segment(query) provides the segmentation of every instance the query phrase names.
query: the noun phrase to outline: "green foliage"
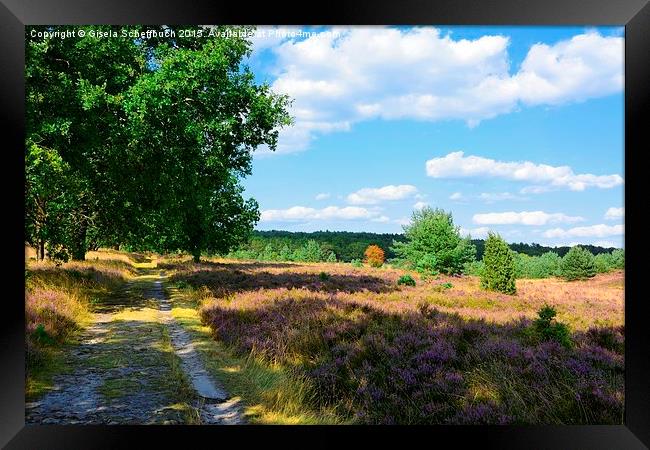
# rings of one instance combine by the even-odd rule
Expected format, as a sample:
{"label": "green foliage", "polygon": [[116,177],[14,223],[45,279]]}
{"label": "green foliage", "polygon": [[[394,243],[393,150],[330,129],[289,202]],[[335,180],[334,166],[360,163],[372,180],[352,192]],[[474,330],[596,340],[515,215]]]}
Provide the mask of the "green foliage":
{"label": "green foliage", "polygon": [[[401,234],[382,234],[362,232],[343,232],[321,231],[307,233],[272,230],[273,231],[259,231],[255,230],[249,239],[239,245],[237,249],[233,251],[227,256],[237,258],[244,254],[246,259],[257,259],[267,245],[271,244],[278,257],[278,261],[291,261],[293,252],[304,245],[310,240],[314,240],[320,244],[323,255],[329,255],[329,251],[334,252],[338,261],[350,262],[354,259],[363,259],[365,249],[370,245],[374,244],[385,250],[386,261],[394,267],[413,270],[414,266],[402,258],[395,258],[395,254],[391,247],[394,241],[406,241],[406,237]],[[541,256],[545,253],[552,252],[561,256],[565,254],[562,248],[555,249],[534,244],[509,244],[510,247],[520,253],[532,256]],[[463,264],[462,272],[467,274],[478,275],[482,265],[481,259],[484,249],[484,241],[473,239],[469,241],[477,248],[478,260]],[[600,247],[590,247],[595,254],[609,251]]]}
{"label": "green foliage", "polygon": [[559,275],[560,269],[561,259],[557,253],[553,252],[547,252],[539,256],[531,256],[519,253],[515,253],[515,270],[516,278],[526,278],[533,279],[546,278]]}
{"label": "green foliage", "polygon": [[601,253],[594,256],[594,262],[595,268],[597,273],[603,273],[619,269],[624,269],[625,264],[624,259],[624,252],[622,249],[618,249],[610,253]]}
{"label": "green foliage", "polygon": [[453,287],[452,283],[446,282],[444,283],[440,283],[435,285],[432,289],[436,292],[443,292]]}
{"label": "green foliage", "polygon": [[[40,249],[49,246],[51,257],[83,259],[87,249],[122,244],[131,249],[160,251],[187,250],[198,260],[202,252],[226,252],[247,240],[259,214],[256,201],[242,198],[241,178],[251,173],[251,152],[261,145],[276,148],[279,128],[290,123],[287,97],[274,94],[267,84],[257,84],[251,71],[241,63],[251,52],[251,43],[238,35],[227,39],[97,39],[87,32],[84,38],[50,39],[32,37],[31,30],[66,31],[68,26],[26,28],[26,234],[28,242]],[[160,26],[134,26],[128,31],[163,30]],[[122,27],[92,26],[103,31],[121,31]]]}
{"label": "green foliage", "polygon": [[615,249],[611,254],[611,260],[612,268],[615,269],[624,269],[625,267],[625,257],[624,250],[620,249]]}
{"label": "green foliage", "polygon": [[594,255],[594,266],[597,273],[604,273],[609,272],[612,268],[612,255],[607,253],[602,254]]}
{"label": "green foliage", "polygon": [[322,281],[326,281],[330,279],[330,275],[326,272],[320,272],[319,275],[319,279]]}
{"label": "green foliage", "polygon": [[545,304],[538,312],[538,317],[533,322],[528,332],[530,337],[532,337],[536,340],[547,341],[555,341],[559,343],[564,347],[571,348],[573,344],[570,331],[567,325],[555,320],[556,310],[551,306]]}
{"label": "green foliage", "polygon": [[438,273],[457,274],[462,272],[464,264],[471,262],[474,258],[476,250],[469,238],[464,239],[460,237],[459,227],[454,226],[451,214],[439,209],[433,209],[427,207],[414,211],[409,225],[404,226],[404,232],[407,242],[394,241],[392,249],[397,256],[409,262],[415,269],[424,274],[433,275]]}
{"label": "green foliage", "polygon": [[411,275],[403,275],[398,279],[397,284],[398,285],[416,286],[416,282]]}
{"label": "green foliage", "polygon": [[463,272],[468,275],[478,276],[482,276],[484,271],[485,265],[483,261],[473,261],[464,264]]}
{"label": "green foliage", "polygon": [[579,246],[575,246],[562,258],[561,269],[561,276],[568,281],[586,279],[592,277],[596,274],[596,267],[594,257],[589,251]]}
{"label": "green foliage", "polygon": [[326,262],[333,263],[337,262],[336,254],[334,252],[330,251],[328,256],[326,260]]}
{"label": "green foliage", "polygon": [[36,328],[32,331],[32,339],[37,343],[41,345],[53,345],[55,342],[53,338],[47,333],[43,324],[38,324]]}
{"label": "green foliage", "polygon": [[481,279],[481,287],[488,290],[497,291],[512,295],[516,293],[515,275],[514,252],[510,249],[505,241],[497,234],[490,232],[485,244],[485,253],[483,257],[483,261],[485,266]]}
{"label": "green foliage", "polygon": [[354,259],[351,261],[351,265],[354,267],[363,267],[363,264],[361,260],[359,259]]}

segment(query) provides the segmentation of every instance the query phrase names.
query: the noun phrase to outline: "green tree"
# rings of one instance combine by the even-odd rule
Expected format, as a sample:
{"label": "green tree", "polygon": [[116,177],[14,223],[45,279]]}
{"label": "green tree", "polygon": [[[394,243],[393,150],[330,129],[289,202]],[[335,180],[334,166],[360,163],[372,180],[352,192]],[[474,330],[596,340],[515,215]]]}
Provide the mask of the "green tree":
{"label": "green tree", "polygon": [[602,253],[594,256],[594,266],[597,273],[605,273],[613,269],[613,259],[612,254],[608,253]]}
{"label": "green tree", "polygon": [[279,260],[283,261],[287,261],[291,260],[291,252],[288,246],[285,243],[281,249],[279,255]]}
{"label": "green tree", "polygon": [[461,273],[465,264],[475,259],[476,249],[471,242],[471,238],[461,238],[459,228],[454,226],[452,215],[440,209],[434,209],[426,207],[413,212],[410,224],[403,227],[407,242],[393,241],[392,251],[400,258],[406,261],[413,267],[426,274],[435,274],[439,272],[450,274],[457,274]]}
{"label": "green tree", "polygon": [[326,260],[328,262],[332,263],[337,262],[336,254],[332,251],[330,251]]}
{"label": "green tree", "polygon": [[[130,248],[162,251],[187,250],[198,260],[202,251],[225,253],[246,240],[259,216],[257,202],[243,198],[240,180],[251,173],[251,152],[261,145],[276,149],[279,128],[290,123],[287,97],[274,94],[269,85],[256,83],[252,72],[241,63],[251,50],[251,43],[238,35],[222,39],[184,39],[177,36],[149,39],[97,39],[87,32],[84,38],[58,39],[31,38],[31,27],[26,28],[26,147],[30,153],[33,145],[55,152],[64,164],[66,178],[77,180],[79,189],[73,201],[65,201],[66,217],[73,217],[74,227],[60,226],[56,243],[76,259],[83,259],[87,249],[105,245],[127,244]],[[26,191],[36,192],[48,182],[55,186],[65,185],[64,180],[54,181],[33,167]],[[45,234],[30,212],[27,217],[26,230],[31,239],[54,239],[54,233]],[[92,26],[96,30],[120,32],[122,27]],[[49,31],[64,30],[71,27],[35,27]],[[160,27],[135,26],[130,29],[137,31]],[[26,153],[26,165],[36,160]]]}
{"label": "green tree", "polygon": [[[27,155],[25,171],[31,172],[31,179],[26,180],[27,189],[38,190],[35,186],[50,183],[61,188],[60,195],[67,198],[64,204],[59,203],[61,214],[74,222],[74,226],[59,226],[57,237],[49,236],[51,246],[60,248],[62,254],[70,255],[75,259],[84,259],[89,240],[95,240],[99,236],[117,235],[124,230],[118,230],[130,216],[125,209],[121,178],[131,176],[124,166],[124,154],[129,151],[128,140],[123,130],[122,94],[146,69],[146,46],[131,39],[96,39],[88,33],[83,38],[53,39],[33,37],[30,30],[49,31],[64,31],[80,27],[57,26],[26,27],[25,71],[26,91],[26,152],[32,152],[35,146],[56,154],[66,169],[54,175],[75,180],[77,190],[71,202],[72,193],[63,194],[62,189],[71,189],[63,179],[47,178],[48,174],[28,165],[36,161]],[[107,31],[115,27],[96,25],[95,29]],[[27,220],[26,229],[35,228],[34,224]]]}
{"label": "green tree", "polygon": [[287,112],[288,98],[272,93],[268,84],[256,84],[253,73],[241,64],[242,59],[251,53],[250,42],[240,38],[196,40],[190,48],[179,48],[165,43],[156,47],[153,58],[158,68],[142,76],[126,94],[125,103],[129,129],[136,141],[137,160],[146,167],[156,166],[148,178],[158,187],[153,196],[154,208],[141,216],[146,223],[151,225],[157,240],[148,244],[162,250],[169,246],[188,250],[198,261],[202,251],[224,252],[246,240],[259,216],[257,203],[253,199],[243,200],[240,179],[251,174],[251,152],[263,144],[273,150],[277,147],[278,128],[291,123]]}
{"label": "green tree", "polygon": [[561,270],[561,276],[568,281],[586,279],[594,276],[596,272],[594,257],[592,253],[580,246],[574,246],[569,251],[562,259]]}
{"label": "green tree", "polygon": [[322,253],[320,245],[314,240],[309,240],[302,249],[302,261],[309,262],[318,262],[322,260]]}
{"label": "green tree", "polygon": [[514,253],[509,247],[507,243],[497,234],[489,232],[487,240],[485,242],[485,250],[483,258],[484,268],[481,278],[481,287],[487,290],[499,291],[508,294],[516,294]]}
{"label": "green tree", "polygon": [[624,250],[622,249],[615,249],[611,254],[611,263],[613,268],[616,269],[624,269],[625,267],[625,257]]}

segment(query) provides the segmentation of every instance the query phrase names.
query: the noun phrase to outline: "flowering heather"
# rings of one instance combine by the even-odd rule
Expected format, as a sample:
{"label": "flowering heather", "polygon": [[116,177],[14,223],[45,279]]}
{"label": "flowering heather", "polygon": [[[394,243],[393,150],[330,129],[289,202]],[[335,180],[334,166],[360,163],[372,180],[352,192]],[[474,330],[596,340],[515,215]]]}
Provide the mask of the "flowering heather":
{"label": "flowering heather", "polygon": [[[443,277],[418,283],[417,287],[396,287],[403,270],[356,268],[343,264],[270,264],[221,261],[197,264],[171,264],[173,280],[210,290],[212,298],[203,301],[202,320],[212,328],[215,338],[228,344],[241,355],[252,355],[290,369],[298,377],[306,377],[312,386],[311,407],[334,409],[342,417],[360,423],[460,424],[475,423],[498,424],[537,424],[622,423],[624,344],[622,273],[600,275],[588,281],[568,283],[560,280],[518,280],[518,294],[513,296],[481,291],[476,277]],[[553,304],[559,312],[558,319],[569,324],[575,345],[568,349],[553,341],[536,343],[527,331],[538,309],[545,303]],[[433,289],[438,283],[451,281],[454,287],[441,291]],[[332,276],[324,282],[317,277],[324,270]]]}
{"label": "flowering heather", "polygon": [[59,266],[46,262],[30,262],[26,268],[26,283],[25,302],[28,368],[40,360],[43,345],[61,343],[69,339],[79,327],[88,313],[89,295],[94,294],[99,295],[113,289],[120,284],[133,272],[129,265],[123,261],[97,261],[71,262]]}

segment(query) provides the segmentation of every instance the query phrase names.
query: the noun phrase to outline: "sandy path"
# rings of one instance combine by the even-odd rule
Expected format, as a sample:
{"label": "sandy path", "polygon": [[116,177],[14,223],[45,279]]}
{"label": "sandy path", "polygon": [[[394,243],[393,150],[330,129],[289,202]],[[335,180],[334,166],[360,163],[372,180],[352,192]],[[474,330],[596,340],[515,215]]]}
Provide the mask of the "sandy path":
{"label": "sandy path", "polygon": [[[213,424],[243,424],[240,405],[229,397],[222,387],[209,376],[193,346],[190,337],[171,316],[171,304],[165,295],[162,284],[163,277],[156,271],[150,270],[127,284],[123,292],[113,298],[108,311],[93,313],[93,323],[80,334],[80,343],[65,349],[65,361],[69,370],[55,377],[53,389],[36,401],[26,403],[26,424],[169,424],[188,423],[188,417],[195,417],[192,423]],[[185,376],[182,382],[195,393],[190,404],[178,405],[178,387],[170,382],[174,373],[171,366],[173,352],[179,356]]]}

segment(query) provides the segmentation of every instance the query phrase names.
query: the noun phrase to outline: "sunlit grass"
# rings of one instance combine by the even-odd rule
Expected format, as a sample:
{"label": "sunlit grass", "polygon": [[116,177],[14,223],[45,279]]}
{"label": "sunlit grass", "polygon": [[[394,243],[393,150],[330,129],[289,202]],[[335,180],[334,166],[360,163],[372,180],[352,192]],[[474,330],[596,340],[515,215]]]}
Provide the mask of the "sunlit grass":
{"label": "sunlit grass", "polygon": [[245,406],[244,414],[250,423],[267,424],[330,424],[343,423],[343,419],[330,412],[312,410],[309,406],[309,389],[305,383],[293,377],[280,365],[271,365],[252,356],[245,357],[237,356],[234,351],[213,339],[209,328],[201,324],[197,309],[196,299],[186,291],[171,289],[173,304],[172,315],[192,336],[195,346],[205,364],[208,371],[220,381],[231,395],[241,397]]}

